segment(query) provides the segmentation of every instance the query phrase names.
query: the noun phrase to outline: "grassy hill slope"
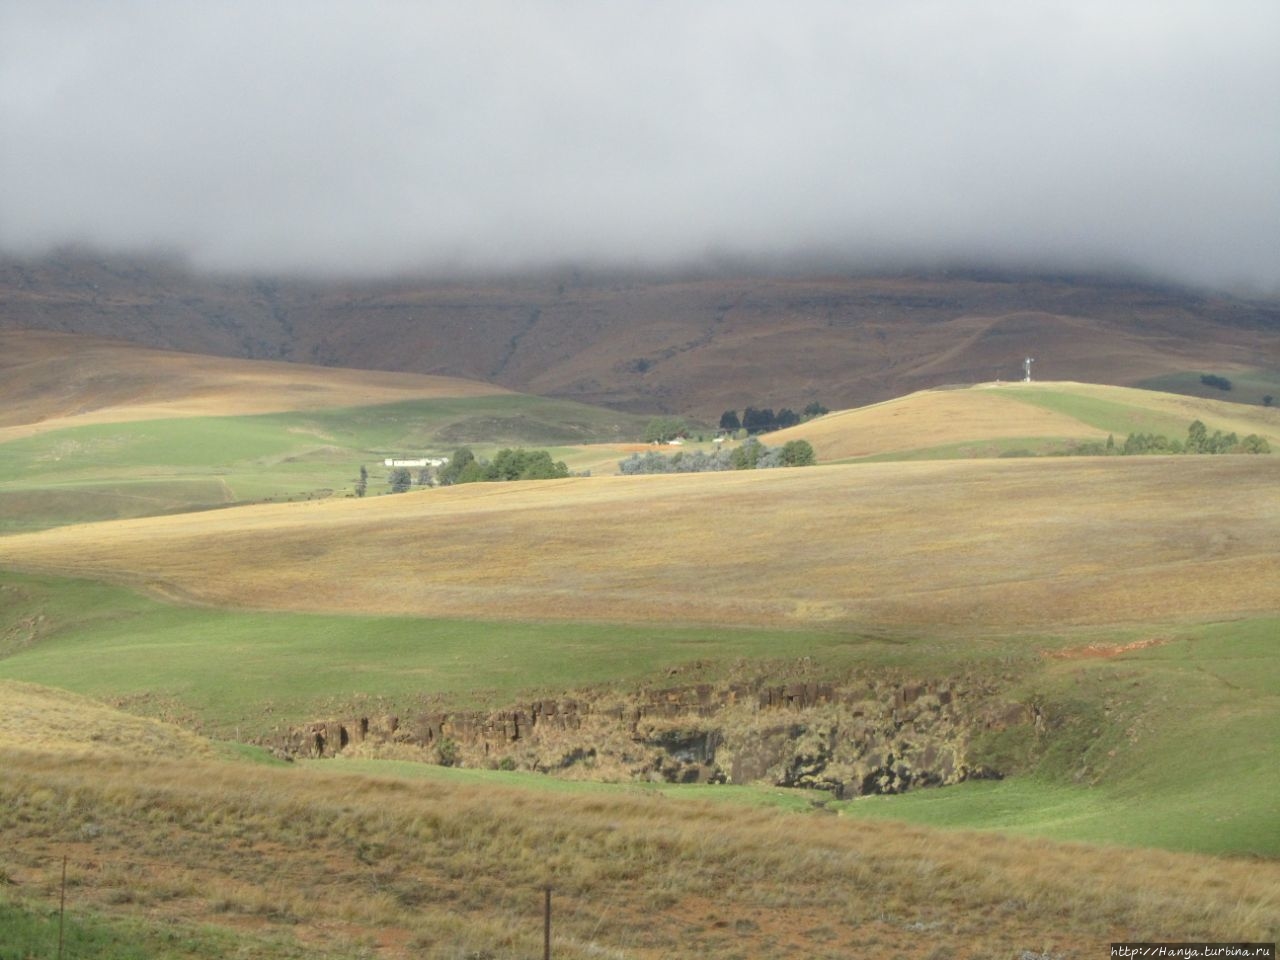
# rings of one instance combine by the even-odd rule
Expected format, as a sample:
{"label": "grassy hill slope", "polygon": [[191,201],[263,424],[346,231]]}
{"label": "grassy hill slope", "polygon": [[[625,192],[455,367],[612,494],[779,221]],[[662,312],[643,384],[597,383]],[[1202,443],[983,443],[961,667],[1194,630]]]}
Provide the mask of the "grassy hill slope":
{"label": "grassy hill slope", "polygon": [[1273,611],[1280,606],[1280,503],[1275,496],[1280,459],[1190,456],[873,464],[792,470],[469,485],[385,498],[274,505],[58,529],[0,539],[0,562],[8,567],[110,579],[208,603],[262,608],[461,617],[737,624],[839,623],[981,627],[1113,622]]}
{"label": "grassy hill slope", "polygon": [[1129,433],[1156,433],[1183,440],[1191,422],[1200,419],[1211,432],[1259,434],[1280,450],[1280,409],[1107,385],[1053,382],[982,384],[969,388],[924,391],[874,405],[841,411],[763,437],[764,442],[775,446],[797,438],[812,442],[820,461],[859,459],[916,459],[990,457],[1016,450],[1034,453],[1066,452],[1074,442],[1105,440],[1110,433],[1120,445]]}
{"label": "grassy hill slope", "polygon": [[236,416],[273,412],[355,407],[443,397],[459,398],[509,394],[503,387],[448,377],[331,368],[260,361],[253,362],[151,349],[119,341],[31,330],[0,330],[0,442],[28,435],[83,425],[185,417]]}
{"label": "grassy hill slope", "polygon": [[0,531],[33,529],[103,519],[179,512],[245,502],[351,495],[363,464],[368,464],[370,493],[386,491],[385,457],[447,454],[462,442],[483,451],[506,445],[548,446],[633,437],[642,433],[643,419],[578,403],[524,396],[484,384],[450,378],[334,369],[190,356],[56,334],[0,333],[5,349],[0,366],[0,402],[10,426],[0,426]]}

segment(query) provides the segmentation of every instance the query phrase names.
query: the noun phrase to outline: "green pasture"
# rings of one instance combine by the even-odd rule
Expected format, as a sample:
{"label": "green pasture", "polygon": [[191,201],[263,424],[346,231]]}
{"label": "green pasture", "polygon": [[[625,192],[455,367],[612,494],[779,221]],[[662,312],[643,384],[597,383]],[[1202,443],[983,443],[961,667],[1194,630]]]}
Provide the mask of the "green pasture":
{"label": "green pasture", "polygon": [[72,888],[61,920],[57,907],[42,901],[26,901],[6,895],[0,883],[0,960],[88,960],[219,960],[230,957],[270,957],[274,960],[303,960],[310,957],[322,957],[328,960],[353,960],[368,954],[356,947],[338,953],[299,947],[291,938],[240,931],[234,932],[172,920],[162,923],[140,918],[109,917],[96,911],[82,909]]}
{"label": "green pasture", "polygon": [[[1280,734],[1280,618],[1042,635],[941,636],[855,635],[840,631],[723,630],[615,625],[502,623],[224,611],[163,604],[118,587],[91,582],[0,573],[0,678],[37,682],[118,703],[133,712],[173,719],[213,736],[242,739],[302,720],[353,709],[398,712],[424,706],[487,707],[590,686],[689,683],[766,670],[782,678],[801,656],[819,671],[891,666],[923,677],[963,670],[999,671],[1015,683],[1014,695],[1038,703],[1050,723],[1040,736],[1026,726],[987,736],[976,745],[977,757],[1025,773],[1009,780],[826,804],[846,816],[894,818],[952,827],[1005,830],[1075,840],[1224,853],[1280,856],[1280,764],[1275,763]],[[528,775],[481,771],[447,772],[340,759],[332,770],[375,774],[494,778],[494,784],[528,785]],[[1116,645],[1154,635],[1170,642],[1104,659],[1046,660],[1040,652],[1102,641]],[[689,795],[801,807],[826,797],[766,789],[682,788]],[[552,789],[589,789],[541,778],[535,782]]]}
{"label": "green pasture", "polygon": [[[1146,389],[1246,404],[1263,404],[1263,397],[1270,396],[1274,398],[1272,404],[1280,409],[1280,371],[1258,369],[1247,371],[1235,371],[1206,369],[1199,371],[1190,371],[1163,375],[1141,381],[1134,386]],[[1202,383],[1200,377],[1206,374],[1225,376],[1233,386],[1229,392]]]}
{"label": "green pasture", "polygon": [[484,456],[504,446],[546,447],[639,437],[646,419],[577,403],[518,395],[449,398],[354,408],[235,417],[188,418],[80,426],[0,443],[0,535],[66,524],[201,509],[237,503],[352,495],[362,463],[369,469],[368,495],[388,492],[384,457],[447,453],[465,443]]}
{"label": "green pasture", "polygon": [[1020,385],[1017,389],[1000,394],[1003,399],[1030,404],[1072,417],[1091,427],[1112,433],[1120,443],[1129,433],[1153,433],[1179,438],[1185,436],[1190,421],[1129,403],[1058,388]]}
{"label": "green pasture", "polygon": [[824,463],[864,463],[966,459],[987,459],[1022,455],[1047,456],[1067,453],[1073,445],[1082,441],[1085,437],[1072,438],[1058,437],[1018,437],[1014,438],[993,438],[976,441],[959,442],[929,447],[896,451],[838,461],[824,461]]}

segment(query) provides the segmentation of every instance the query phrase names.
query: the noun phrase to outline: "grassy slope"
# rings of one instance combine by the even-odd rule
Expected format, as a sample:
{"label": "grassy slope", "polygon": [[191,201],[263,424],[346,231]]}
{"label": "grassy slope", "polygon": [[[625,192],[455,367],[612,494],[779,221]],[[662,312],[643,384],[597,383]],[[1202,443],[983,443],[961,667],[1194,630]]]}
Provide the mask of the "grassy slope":
{"label": "grassy slope", "polygon": [[925,391],[866,407],[839,411],[810,422],[765,436],[765,442],[774,445],[793,439],[809,439],[822,461],[929,459],[993,457],[1014,449],[1044,454],[1068,450],[1072,442],[1104,440],[1111,433],[1120,444],[1129,433],[1158,433],[1182,440],[1192,420],[1200,419],[1211,431],[1235,432],[1242,437],[1255,432],[1280,449],[1280,410],[1227,402],[1219,398],[1199,398],[1136,389],[1090,384],[1033,382]]}
{"label": "grassy slope", "polygon": [[[1016,763],[1034,771],[1033,778],[846,803],[843,812],[860,817],[904,818],[937,825],[984,827],[1071,839],[1211,852],[1280,855],[1280,842],[1273,832],[1279,783],[1269,755],[1280,734],[1280,671],[1273,640],[1280,626],[1275,618],[1212,625],[1174,624],[1156,633],[1171,643],[1106,659],[1045,659],[1044,652],[1151,636],[1152,631],[1075,631],[1052,636],[1030,634],[857,636],[842,632],[630,628],[610,625],[535,625],[209,611],[169,606],[102,584],[7,575],[0,584],[8,615],[0,674],[111,699],[137,712],[175,719],[220,736],[265,734],[277,725],[353,710],[412,714],[428,691],[436,703],[500,705],[527,696],[588,685],[664,682],[667,668],[695,660],[712,667],[698,674],[704,681],[743,658],[763,664],[804,656],[832,675],[856,667],[890,666],[925,676],[972,667],[1023,676],[1021,694],[1040,703],[1057,726],[1046,743],[996,740],[984,746],[1006,767]],[[11,687],[0,686],[11,714],[31,712]],[[481,783],[522,783],[521,779],[475,772]],[[374,765],[346,769],[401,776],[397,768]],[[49,731],[72,730],[75,725],[50,722]]]}
{"label": "grassy slope", "polygon": [[379,406],[234,417],[196,417],[70,427],[0,443],[0,531],[32,530],[71,522],[149,515],[244,502],[352,494],[361,463],[369,465],[371,494],[387,489],[384,457],[449,453],[465,439],[482,455],[502,446],[542,446],[625,437],[642,431],[640,418],[573,403],[506,394],[484,397],[454,397],[409,401]]}
{"label": "grassy slope", "polygon": [[0,562],[11,568],[111,579],[213,604],[285,610],[484,619],[803,626],[900,626],[910,629],[1033,628],[1270,613],[1280,607],[1280,503],[1275,496],[1280,457],[1221,457],[1046,459],[861,465],[679,476],[601,478],[466,486],[391,497],[275,505],[66,528],[0,538]]}

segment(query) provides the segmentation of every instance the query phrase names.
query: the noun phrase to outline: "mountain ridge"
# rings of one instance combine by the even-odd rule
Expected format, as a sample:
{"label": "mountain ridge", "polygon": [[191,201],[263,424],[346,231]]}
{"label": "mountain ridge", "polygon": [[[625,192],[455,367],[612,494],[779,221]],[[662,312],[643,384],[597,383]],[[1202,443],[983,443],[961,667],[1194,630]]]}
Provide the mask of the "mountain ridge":
{"label": "mountain ridge", "polygon": [[747,405],[799,408],[814,399],[831,408],[856,406],[939,385],[1021,378],[1023,357],[1035,357],[1037,377],[1130,385],[1186,372],[1280,371],[1280,303],[1107,276],[1078,277],[982,270],[889,275],[796,275],[761,272],[658,274],[560,272],[460,279],[317,280],[195,274],[174,261],[63,253],[36,260],[0,260],[0,326],[91,334],[193,353],[461,377],[526,392],[640,412],[682,413],[710,419]]}

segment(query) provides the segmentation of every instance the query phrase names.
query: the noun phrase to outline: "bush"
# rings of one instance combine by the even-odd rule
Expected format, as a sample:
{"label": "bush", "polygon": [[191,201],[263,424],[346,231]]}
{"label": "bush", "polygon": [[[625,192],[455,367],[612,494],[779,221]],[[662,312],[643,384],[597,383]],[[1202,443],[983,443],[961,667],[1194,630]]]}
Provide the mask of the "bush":
{"label": "bush", "polygon": [[1205,385],[1229,392],[1232,388],[1232,384],[1230,380],[1224,377],[1210,374],[1200,376],[1200,382]]}

